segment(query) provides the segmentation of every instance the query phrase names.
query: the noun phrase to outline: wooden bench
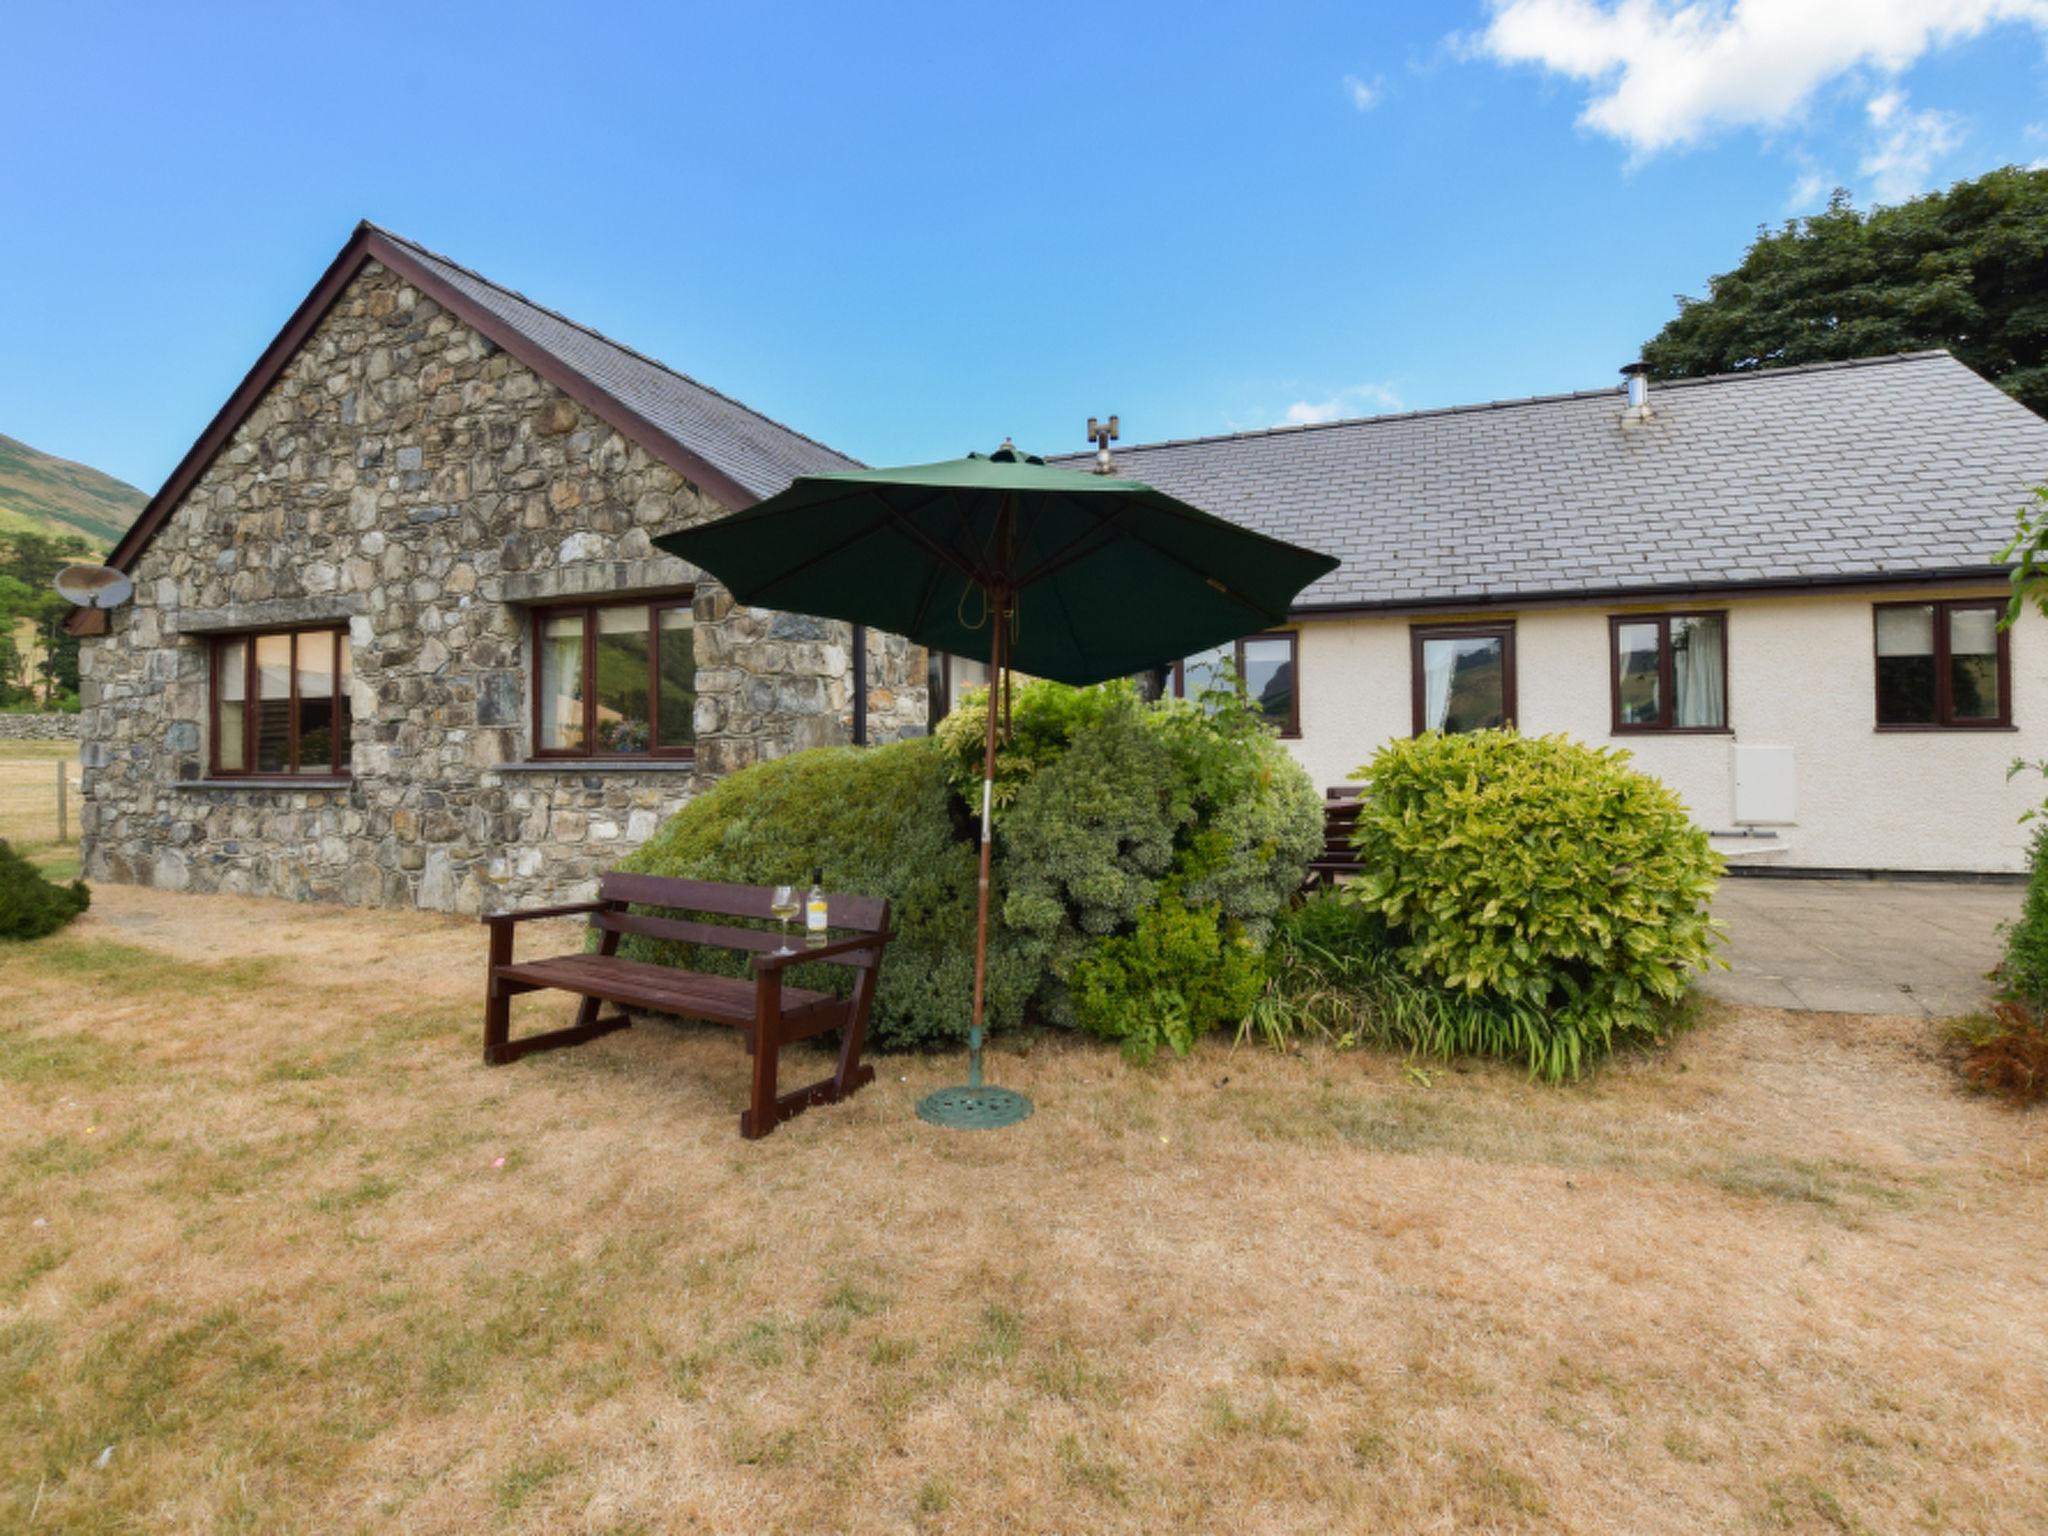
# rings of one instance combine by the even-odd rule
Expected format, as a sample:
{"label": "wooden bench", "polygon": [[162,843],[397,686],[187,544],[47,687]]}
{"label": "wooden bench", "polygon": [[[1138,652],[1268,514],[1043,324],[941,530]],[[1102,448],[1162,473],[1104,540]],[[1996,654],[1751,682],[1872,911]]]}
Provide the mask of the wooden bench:
{"label": "wooden bench", "polygon": [[[800,930],[790,937],[791,956],[771,953],[783,942],[780,932],[650,915],[632,910],[635,906],[738,918],[769,919],[770,889],[611,872],[603,876],[596,901],[483,915],[491,934],[483,1053],[486,1065],[504,1064],[536,1051],[577,1044],[631,1025],[623,1011],[600,1018],[601,1004],[651,1010],[728,1025],[744,1032],[753,1062],[750,1104],[740,1117],[741,1135],[756,1139],[814,1104],[837,1102],[874,1079],[861,1055],[884,945],[889,942],[887,900],[852,895],[827,894],[834,930],[852,930],[819,946],[808,946]],[[751,980],[700,973],[617,956],[621,934],[682,941],[753,953]],[[522,921],[587,914],[601,935],[597,950],[525,962],[513,961],[514,926]],[[777,1063],[782,1045],[834,1030],[843,1032],[836,1073],[790,1093],[777,1094]],[[546,989],[571,992],[584,998],[573,1025],[517,1039],[510,1038],[510,1000],[517,994]],[[784,984],[783,971],[813,961],[845,966],[858,971],[849,1000]]]}
{"label": "wooden bench", "polygon": [[1362,867],[1351,842],[1362,807],[1362,788],[1357,783],[1326,787],[1324,849],[1311,863],[1305,884],[1310,887],[1321,885],[1333,886],[1360,873]]}

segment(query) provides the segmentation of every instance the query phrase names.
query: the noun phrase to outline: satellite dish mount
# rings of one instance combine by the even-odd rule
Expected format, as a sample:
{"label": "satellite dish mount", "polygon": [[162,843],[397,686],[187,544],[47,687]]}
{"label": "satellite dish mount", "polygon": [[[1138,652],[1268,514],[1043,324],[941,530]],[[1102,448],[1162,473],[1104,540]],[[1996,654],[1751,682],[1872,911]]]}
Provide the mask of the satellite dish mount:
{"label": "satellite dish mount", "polygon": [[112,609],[127,601],[133,595],[133,582],[127,574],[109,566],[80,564],[65,567],[55,578],[53,584],[58,594],[75,607],[96,610]]}

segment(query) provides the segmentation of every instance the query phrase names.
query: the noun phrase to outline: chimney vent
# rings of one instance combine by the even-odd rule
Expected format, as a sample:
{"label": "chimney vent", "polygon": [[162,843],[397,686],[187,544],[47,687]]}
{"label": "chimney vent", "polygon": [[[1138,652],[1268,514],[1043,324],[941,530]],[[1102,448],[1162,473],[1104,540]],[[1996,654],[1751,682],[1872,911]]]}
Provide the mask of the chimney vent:
{"label": "chimney vent", "polygon": [[1648,415],[1649,365],[1639,360],[1624,366],[1620,371],[1626,380],[1627,399],[1630,410],[1638,415]]}
{"label": "chimney vent", "polygon": [[1116,473],[1116,466],[1110,454],[1109,443],[1120,439],[1120,425],[1118,416],[1112,413],[1105,424],[1092,415],[1087,422],[1087,436],[1089,441],[1097,446],[1096,464],[1094,472],[1100,475],[1111,475]]}

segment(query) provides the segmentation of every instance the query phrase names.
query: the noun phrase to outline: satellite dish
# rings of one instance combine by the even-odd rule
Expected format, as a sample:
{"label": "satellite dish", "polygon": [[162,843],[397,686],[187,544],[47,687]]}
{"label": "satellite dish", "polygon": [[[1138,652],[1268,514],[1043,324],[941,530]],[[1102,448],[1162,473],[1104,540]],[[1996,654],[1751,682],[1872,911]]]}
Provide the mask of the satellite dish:
{"label": "satellite dish", "polygon": [[74,606],[89,609],[111,609],[126,601],[133,594],[133,581],[123,572],[105,565],[70,565],[58,573],[54,581],[55,590]]}

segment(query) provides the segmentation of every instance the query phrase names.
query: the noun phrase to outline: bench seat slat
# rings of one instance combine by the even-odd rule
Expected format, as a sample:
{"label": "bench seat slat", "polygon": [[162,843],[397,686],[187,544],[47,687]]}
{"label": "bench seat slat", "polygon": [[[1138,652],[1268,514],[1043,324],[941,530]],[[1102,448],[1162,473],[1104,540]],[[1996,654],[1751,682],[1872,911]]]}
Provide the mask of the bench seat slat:
{"label": "bench seat slat", "polygon": [[[494,974],[509,981],[593,995],[624,1006],[638,1006],[745,1027],[753,1024],[756,990],[753,981],[676,970],[671,967],[592,954],[570,954],[498,967]],[[839,1000],[824,993],[784,985],[780,992],[783,1015],[843,1007]]]}

